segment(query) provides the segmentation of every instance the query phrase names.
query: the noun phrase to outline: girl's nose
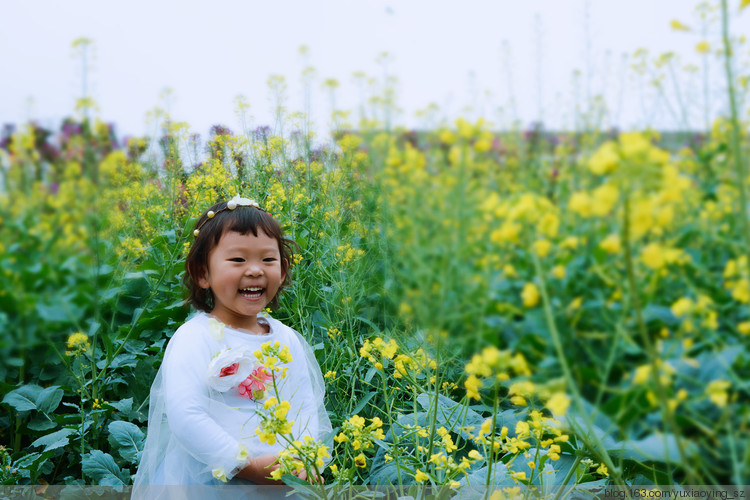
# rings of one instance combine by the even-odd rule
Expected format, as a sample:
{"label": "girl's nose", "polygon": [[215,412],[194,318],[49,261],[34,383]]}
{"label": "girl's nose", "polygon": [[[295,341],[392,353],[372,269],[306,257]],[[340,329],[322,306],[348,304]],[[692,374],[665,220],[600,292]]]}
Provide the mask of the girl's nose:
{"label": "girl's nose", "polygon": [[263,274],[263,272],[260,266],[254,264],[250,264],[246,269],[245,274],[248,276],[259,276]]}

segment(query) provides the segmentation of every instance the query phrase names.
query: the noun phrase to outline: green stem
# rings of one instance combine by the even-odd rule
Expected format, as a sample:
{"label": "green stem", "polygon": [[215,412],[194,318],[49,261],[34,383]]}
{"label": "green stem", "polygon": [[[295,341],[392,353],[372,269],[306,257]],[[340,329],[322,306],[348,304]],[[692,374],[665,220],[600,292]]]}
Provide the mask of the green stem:
{"label": "green stem", "polygon": [[[666,390],[660,379],[661,368],[657,351],[648,333],[642,314],[642,307],[636,281],[633,262],[632,245],[630,238],[630,192],[625,190],[624,201],[622,237],[624,245],[626,270],[631,307],[636,319],[636,323],[649,359],[651,371],[651,379],[656,390],[663,419],[672,430],[677,446],[681,462],[686,468],[688,484],[696,484],[692,481],[695,477],[693,467],[689,464],[680,435],[680,430],[675,421],[673,411],[669,408]],[[672,475],[672,468],[671,461],[666,462],[670,478]],[[665,433],[664,438],[665,449],[667,446],[667,437]]]}
{"label": "green stem", "polygon": [[494,470],[494,447],[496,435],[495,430],[498,405],[498,394],[499,392],[497,383],[495,383],[494,397],[490,440],[490,445],[487,459],[488,469],[486,482],[485,500],[489,499],[490,491],[490,487]]}
{"label": "green stem", "polygon": [[[560,363],[567,386],[570,390],[581,417],[589,431],[595,428],[588,412],[583,403],[583,398],[580,393],[574,379],[565,354],[560,335],[555,323],[541,263],[538,256],[532,252],[532,256],[535,268],[540,284],[540,290],[547,324],[558,359]],[[614,482],[619,485],[625,486],[620,469],[616,468],[600,437],[595,432],[590,432],[594,450],[612,473]]]}
{"label": "green stem", "polygon": [[732,48],[729,38],[729,20],[727,0],[721,0],[722,20],[722,36],[724,48],[724,64],[727,81],[731,124],[731,135],[730,148],[734,162],[734,167],[737,179],[737,188],[739,192],[740,209],[739,211],[746,255],[750,263],[750,224],[748,220],[747,207],[748,199],[746,186],[747,176],[745,165],[743,161],[740,134],[740,126],[738,115],[735,88],[731,62],[732,58]]}
{"label": "green stem", "polygon": [[564,490],[572,476],[575,472],[582,459],[582,455],[578,454],[576,457],[575,461],[569,470],[566,476],[560,485],[558,491],[555,496],[553,500],[559,500]]}

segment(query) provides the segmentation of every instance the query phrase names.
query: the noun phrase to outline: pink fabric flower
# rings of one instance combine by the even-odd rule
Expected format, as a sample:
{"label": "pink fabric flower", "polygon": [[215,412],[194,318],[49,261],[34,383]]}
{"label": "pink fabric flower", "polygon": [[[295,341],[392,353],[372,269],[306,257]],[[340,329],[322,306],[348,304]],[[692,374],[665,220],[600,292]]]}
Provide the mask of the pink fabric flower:
{"label": "pink fabric flower", "polygon": [[239,384],[238,389],[240,395],[256,400],[264,398],[265,393],[266,383],[272,379],[272,375],[265,370],[265,367],[261,366],[253,371],[246,379]]}
{"label": "pink fabric flower", "polygon": [[223,377],[237,373],[239,367],[239,363],[234,363],[221,369],[219,377]]}

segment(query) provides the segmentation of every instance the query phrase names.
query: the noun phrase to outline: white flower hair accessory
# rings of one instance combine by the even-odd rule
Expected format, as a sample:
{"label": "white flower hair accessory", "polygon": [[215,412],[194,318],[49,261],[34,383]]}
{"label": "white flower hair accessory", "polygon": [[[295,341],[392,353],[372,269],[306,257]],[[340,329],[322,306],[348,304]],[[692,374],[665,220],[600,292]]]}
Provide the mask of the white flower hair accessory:
{"label": "white flower hair accessory", "polygon": [[209,386],[220,392],[225,392],[234,387],[236,387],[248,377],[257,367],[257,361],[254,356],[253,351],[247,348],[228,348],[219,352],[211,361],[208,366],[207,374]]}
{"label": "white flower hair accessory", "polygon": [[227,206],[215,212],[213,211],[208,211],[206,215],[207,218],[195,229],[193,233],[196,238],[199,234],[201,229],[205,223],[214,218],[219,213],[226,210],[234,210],[238,207],[251,207],[264,211],[255,200],[237,195],[227,202]]}

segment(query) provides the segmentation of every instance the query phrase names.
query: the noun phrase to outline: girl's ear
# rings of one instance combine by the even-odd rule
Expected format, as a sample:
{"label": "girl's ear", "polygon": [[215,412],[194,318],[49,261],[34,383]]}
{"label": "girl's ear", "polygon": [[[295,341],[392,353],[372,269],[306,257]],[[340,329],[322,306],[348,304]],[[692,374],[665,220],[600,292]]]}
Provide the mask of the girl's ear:
{"label": "girl's ear", "polygon": [[210,284],[207,277],[207,271],[204,271],[201,275],[197,280],[197,283],[200,288],[204,289],[208,289],[210,288]]}

